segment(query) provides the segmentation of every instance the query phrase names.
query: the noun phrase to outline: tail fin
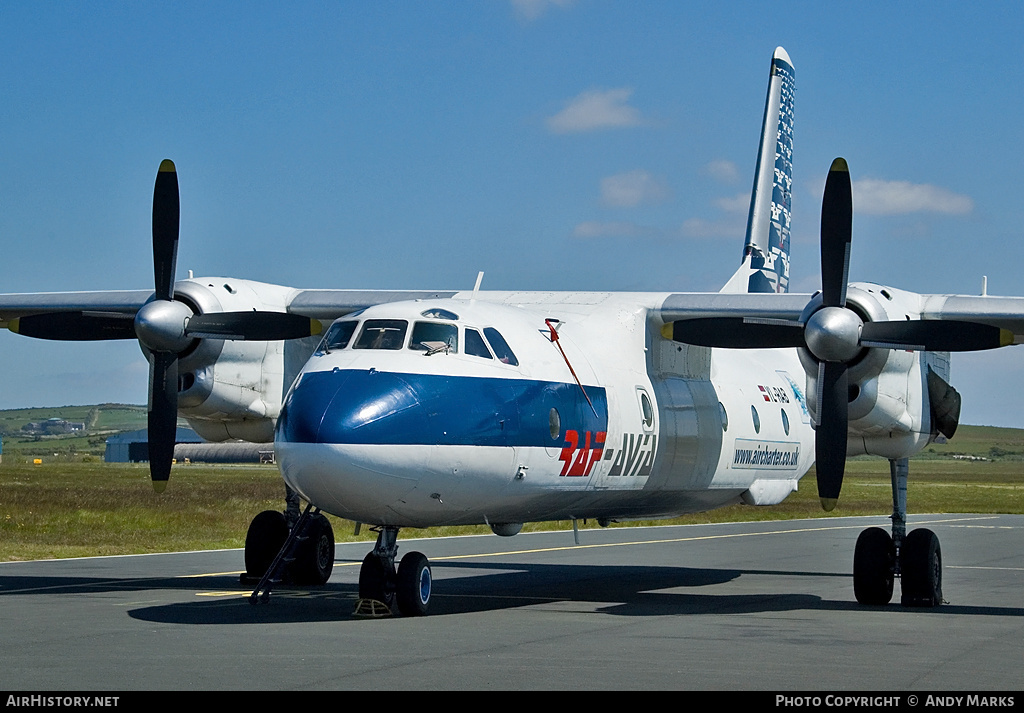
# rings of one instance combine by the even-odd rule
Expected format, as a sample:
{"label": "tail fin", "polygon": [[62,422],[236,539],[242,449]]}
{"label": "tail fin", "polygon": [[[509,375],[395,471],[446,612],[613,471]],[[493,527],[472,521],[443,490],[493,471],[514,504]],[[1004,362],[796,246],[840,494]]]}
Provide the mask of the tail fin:
{"label": "tail fin", "polygon": [[782,47],[777,47],[773,56],[760,142],[749,211],[742,265],[721,292],[787,292],[789,287],[789,267],[792,171],[793,111],[794,103],[794,69],[787,53]]}

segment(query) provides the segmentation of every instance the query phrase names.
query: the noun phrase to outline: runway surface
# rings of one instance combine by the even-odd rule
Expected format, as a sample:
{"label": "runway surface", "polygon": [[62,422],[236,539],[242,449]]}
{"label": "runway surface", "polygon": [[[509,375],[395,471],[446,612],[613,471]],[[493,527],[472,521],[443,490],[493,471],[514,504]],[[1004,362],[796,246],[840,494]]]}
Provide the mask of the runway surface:
{"label": "runway surface", "polygon": [[882,517],[582,531],[578,548],[570,532],[399,541],[400,554],[418,549],[431,559],[436,586],[429,617],[368,620],[353,617],[359,565],[369,544],[339,544],[333,578],[318,589],[281,588],[263,605],[251,606],[237,580],[244,561],[240,550],[0,564],[0,690],[72,690],[565,689],[868,690],[881,692],[1021,689],[1020,663],[1024,656],[1024,516],[936,515],[911,518],[911,525],[931,527],[942,540],[945,605],[932,610],[860,607],[854,600],[851,571],[855,539],[865,526],[889,526]]}

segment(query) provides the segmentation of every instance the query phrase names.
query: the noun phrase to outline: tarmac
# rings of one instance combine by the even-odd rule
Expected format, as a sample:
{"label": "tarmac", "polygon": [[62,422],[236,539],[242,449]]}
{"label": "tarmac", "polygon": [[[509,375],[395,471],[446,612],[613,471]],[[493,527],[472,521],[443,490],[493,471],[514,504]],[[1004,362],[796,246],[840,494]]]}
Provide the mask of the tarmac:
{"label": "tarmac", "polygon": [[868,608],[855,602],[852,579],[853,543],[866,526],[888,527],[888,518],[831,518],[751,523],[581,530],[577,547],[571,532],[399,540],[399,555],[416,549],[431,559],[435,591],[428,617],[368,619],[354,616],[359,565],[370,543],[338,543],[333,577],[323,588],[277,588],[265,604],[252,605],[238,575],[243,568],[242,550],[0,563],[0,691],[415,690],[657,690],[946,692],[1020,690],[1024,645],[1024,515],[929,515],[911,517],[911,527],[928,526],[940,537],[944,564],[944,605],[930,610],[901,607],[897,581],[893,604]]}

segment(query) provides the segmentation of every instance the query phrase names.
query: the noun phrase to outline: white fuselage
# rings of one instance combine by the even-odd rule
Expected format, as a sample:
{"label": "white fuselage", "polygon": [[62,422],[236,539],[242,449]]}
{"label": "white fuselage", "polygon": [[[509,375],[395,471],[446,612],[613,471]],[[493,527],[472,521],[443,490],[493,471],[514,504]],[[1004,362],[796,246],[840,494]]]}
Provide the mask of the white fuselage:
{"label": "white fuselage", "polygon": [[[308,361],[285,400],[276,433],[276,451],[286,483],[322,510],[363,523],[398,526],[487,523],[492,525],[567,518],[636,519],[704,510],[741,500],[754,505],[781,502],[813,462],[813,435],[803,393],[804,374],[794,350],[730,351],[685,346],[662,338],[660,320],[651,317],[666,295],[651,293],[485,293],[442,299],[384,304],[338,320],[329,334],[349,334],[344,346],[319,348]],[[553,342],[547,319],[556,325],[558,340]]]}

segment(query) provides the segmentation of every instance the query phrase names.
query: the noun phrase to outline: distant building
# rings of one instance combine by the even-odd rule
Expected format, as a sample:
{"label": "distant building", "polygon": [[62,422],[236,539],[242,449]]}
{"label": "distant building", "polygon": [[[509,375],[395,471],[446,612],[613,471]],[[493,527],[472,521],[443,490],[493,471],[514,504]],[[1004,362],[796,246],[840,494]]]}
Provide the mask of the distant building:
{"label": "distant building", "polygon": [[29,434],[48,435],[56,435],[77,432],[85,430],[85,422],[72,422],[55,417],[41,422],[31,422],[23,426],[21,430]]}
{"label": "distant building", "polygon": [[[104,462],[149,462],[149,453],[148,432],[146,428],[141,430],[121,433],[106,439]],[[191,429],[179,427],[176,432],[175,439],[176,443],[203,443],[202,439]]]}
{"label": "distant building", "polygon": [[[178,427],[175,439],[174,457],[178,463],[191,462],[220,463],[275,463],[274,456],[273,443],[260,444],[243,442],[209,443],[203,441],[192,429]],[[104,462],[149,462],[148,433],[146,429],[114,435],[106,440]]]}

